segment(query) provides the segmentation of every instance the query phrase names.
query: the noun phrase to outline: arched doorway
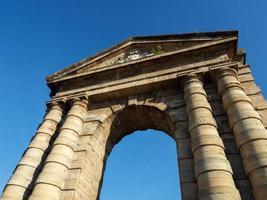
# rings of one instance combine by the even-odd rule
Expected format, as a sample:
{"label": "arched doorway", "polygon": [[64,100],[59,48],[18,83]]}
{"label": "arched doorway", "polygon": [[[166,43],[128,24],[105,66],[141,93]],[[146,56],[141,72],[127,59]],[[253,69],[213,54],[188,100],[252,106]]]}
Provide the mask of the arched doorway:
{"label": "arched doorway", "polygon": [[[96,131],[90,140],[90,146],[87,151],[88,153],[88,159],[92,163],[92,167],[88,171],[87,176],[88,180],[92,180],[91,185],[87,185],[87,189],[91,191],[87,194],[90,195],[89,199],[100,199],[100,193],[103,182],[104,173],[106,168],[108,158],[115,145],[119,143],[126,136],[136,131],[151,129],[162,131],[161,135],[166,138],[167,137],[171,141],[174,146],[176,146],[175,133],[175,126],[169,113],[162,110],[155,106],[137,105],[130,105],[132,106],[127,106],[109,116],[102,125],[98,127]],[[171,177],[176,179],[176,191],[179,191],[179,181],[177,173],[178,172],[177,161],[174,160],[176,171],[176,177]],[[178,157],[176,152],[178,151],[174,150],[176,157]],[[137,146],[139,150],[142,148]],[[177,199],[180,195],[178,193]],[[162,145],[158,147],[159,149]],[[180,129],[180,131],[184,129]],[[183,115],[184,113],[180,114]]]}
{"label": "arched doorway", "polygon": [[150,129],[151,130],[137,131],[126,137],[117,145],[113,148],[112,152],[107,161],[100,197],[101,200],[109,200],[111,197],[118,200],[135,198],[141,200],[152,199],[156,200],[165,199],[179,200],[181,199],[178,175],[176,148],[175,142],[170,137],[166,137],[165,133]]}

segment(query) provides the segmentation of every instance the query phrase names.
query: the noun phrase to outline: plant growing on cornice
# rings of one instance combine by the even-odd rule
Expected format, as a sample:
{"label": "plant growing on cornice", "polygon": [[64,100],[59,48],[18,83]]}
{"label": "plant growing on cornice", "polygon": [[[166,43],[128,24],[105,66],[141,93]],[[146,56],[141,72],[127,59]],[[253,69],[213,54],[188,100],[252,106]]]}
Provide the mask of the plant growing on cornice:
{"label": "plant growing on cornice", "polygon": [[152,54],[157,55],[158,55],[164,52],[161,46],[159,44],[158,46],[152,49],[151,52]]}

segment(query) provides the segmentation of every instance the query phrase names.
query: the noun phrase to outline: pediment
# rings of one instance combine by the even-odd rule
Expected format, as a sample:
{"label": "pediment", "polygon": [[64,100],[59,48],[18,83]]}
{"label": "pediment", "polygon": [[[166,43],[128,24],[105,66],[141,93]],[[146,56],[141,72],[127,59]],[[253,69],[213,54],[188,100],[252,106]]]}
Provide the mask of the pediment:
{"label": "pediment", "polygon": [[77,63],[55,73],[47,77],[48,83],[57,82],[89,73],[103,69],[112,67],[113,68],[119,67],[122,65],[139,62],[143,60],[151,59],[157,57],[167,55],[173,52],[177,52],[185,50],[189,50],[196,47],[206,46],[214,44],[218,42],[233,38],[237,41],[237,31],[228,31],[224,32],[195,33],[181,34],[166,35],[154,36],[145,36],[133,37],[121,43],[103,51],[93,56],[87,58]]}

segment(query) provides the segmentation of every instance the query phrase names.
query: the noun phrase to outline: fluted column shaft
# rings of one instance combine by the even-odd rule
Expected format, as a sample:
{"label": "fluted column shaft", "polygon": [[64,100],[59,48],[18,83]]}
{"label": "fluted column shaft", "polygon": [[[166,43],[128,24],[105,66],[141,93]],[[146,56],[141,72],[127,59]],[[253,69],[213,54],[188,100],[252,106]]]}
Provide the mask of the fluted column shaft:
{"label": "fluted column shaft", "polygon": [[240,151],[243,161],[244,168],[246,173],[249,177],[252,184],[254,195],[257,200],[263,200],[267,199],[267,133],[265,128],[263,125],[262,120],[258,113],[255,110],[252,103],[245,93],[238,79],[237,73],[235,69],[227,68],[223,68],[225,69],[220,69],[213,72],[213,75],[216,81],[218,92],[221,96],[223,104],[224,109],[227,114],[229,123],[234,133],[237,146]]}
{"label": "fluted column shaft", "polygon": [[204,89],[201,80],[195,75],[190,75],[183,79],[184,89],[184,96],[186,104],[186,111],[189,122],[189,131],[191,139],[191,143],[192,151],[194,156],[195,176],[198,182],[199,198],[201,200],[208,200],[212,199],[225,200],[236,200],[240,199],[239,193],[235,186],[232,175],[232,169],[225,155],[223,143],[218,133],[216,121],[213,117],[211,108],[208,102],[206,93]]}
{"label": "fluted column shaft", "polygon": [[83,100],[77,99],[73,103],[71,108],[67,115],[65,120],[62,126],[58,136],[53,145],[52,149],[45,162],[44,167],[37,180],[33,191],[29,199],[32,200],[57,200],[60,198],[61,192],[63,188],[66,176],[72,160],[77,143],[87,111],[87,100]]}
{"label": "fluted column shaft", "polygon": [[43,121],[39,127],[36,134],[30,143],[28,147],[10,179],[5,188],[2,195],[3,199],[8,199],[19,200],[23,199],[28,196],[30,191],[32,188],[34,180],[39,173],[43,157],[49,145],[51,138],[55,133],[57,129],[58,124],[62,117],[62,107],[61,103],[53,102],[48,109],[48,111]]}

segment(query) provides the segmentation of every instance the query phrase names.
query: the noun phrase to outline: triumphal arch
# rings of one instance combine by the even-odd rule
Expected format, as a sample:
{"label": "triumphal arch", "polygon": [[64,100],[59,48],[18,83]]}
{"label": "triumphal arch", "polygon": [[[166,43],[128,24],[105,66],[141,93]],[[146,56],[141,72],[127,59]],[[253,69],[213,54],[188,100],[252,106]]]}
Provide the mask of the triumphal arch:
{"label": "triumphal arch", "polygon": [[51,75],[47,77],[47,83],[51,91],[51,99],[47,104],[47,111],[35,134],[3,191],[2,200],[95,200],[99,197],[106,161],[113,147],[125,136],[137,130],[154,129],[163,131],[176,142],[182,198],[186,200],[253,200],[267,200],[267,103],[261,93],[260,88],[256,86],[249,66],[246,62],[246,52],[242,49],[238,49],[238,31],[233,31],[198,33],[153,36],[133,37],[125,41]]}

